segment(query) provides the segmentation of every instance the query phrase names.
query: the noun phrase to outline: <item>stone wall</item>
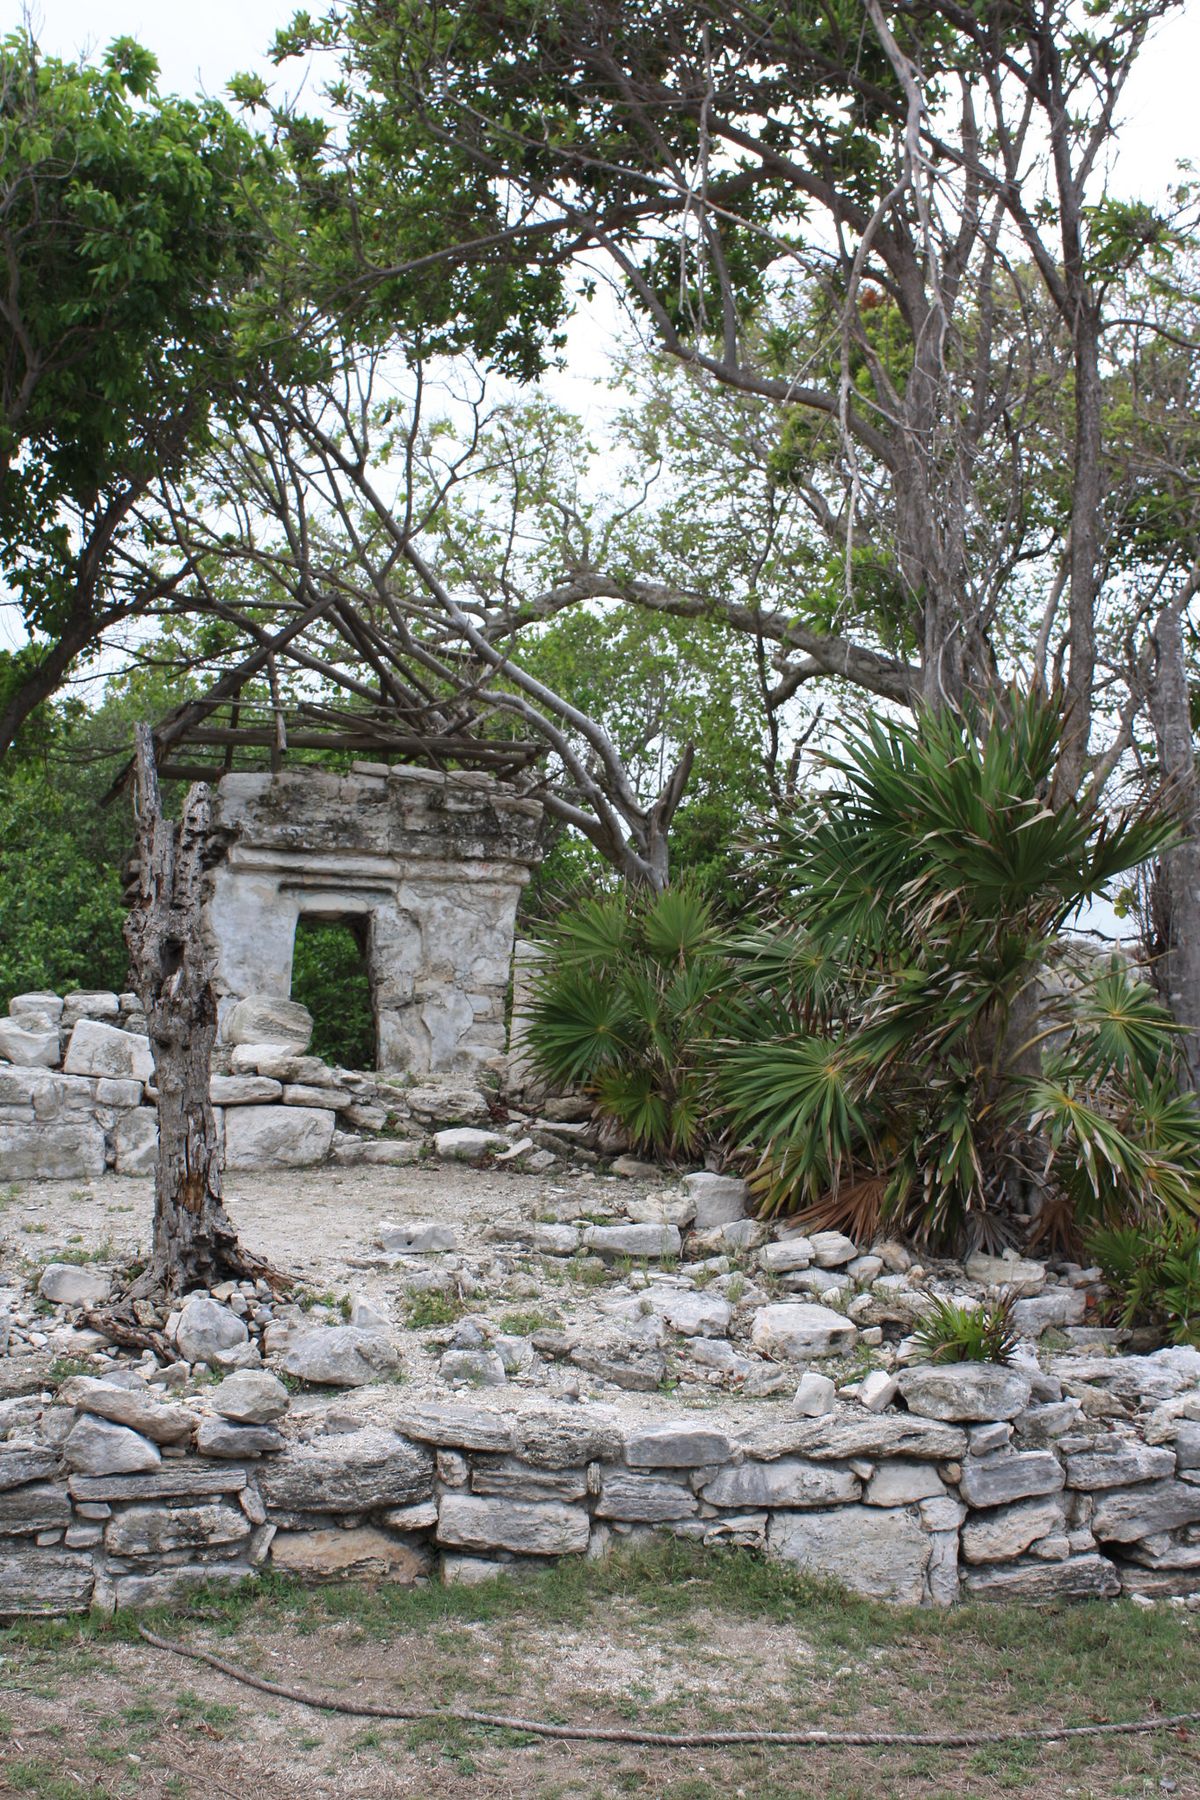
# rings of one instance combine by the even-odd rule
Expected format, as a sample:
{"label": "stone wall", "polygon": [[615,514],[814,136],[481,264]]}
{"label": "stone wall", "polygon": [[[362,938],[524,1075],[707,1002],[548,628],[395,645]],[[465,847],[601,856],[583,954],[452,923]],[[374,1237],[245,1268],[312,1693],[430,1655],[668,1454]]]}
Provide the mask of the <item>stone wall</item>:
{"label": "stone wall", "polygon": [[385,1072],[470,1073],[493,1062],[505,1052],[505,999],[511,968],[517,900],[538,855],[536,844],[541,806],[488,775],[361,764],[347,777],[304,768],[271,775],[230,774],[217,787],[216,822],[234,836],[227,856],[216,872],[208,915],[214,943],[221,1029],[238,1001],[249,996],[289,997],[296,926],[301,916],[365,920],[366,953],[377,1026],[377,1067]]}
{"label": "stone wall", "polygon": [[267,1565],[308,1579],[473,1580],[545,1557],[598,1554],[649,1531],[753,1549],[871,1596],[899,1603],[946,1606],[963,1597],[1036,1600],[1126,1596],[1200,1597],[1200,1422],[1194,1406],[1200,1354],[1183,1350],[1110,1360],[1110,1380],[1164,1395],[1141,1435],[1061,1431],[1060,1403],[1042,1398],[1028,1373],[984,1366],[909,1369],[899,1380],[904,1411],[775,1420],[735,1433],[703,1413],[632,1422],[601,1406],[540,1405],[527,1411],[379,1399],[360,1417],[289,1396],[269,1372],[246,1367],[247,1343],[206,1345],[223,1307],[204,1297],[185,1308],[176,1333],[235,1373],[182,1403],[130,1373],[0,1400],[0,1614],[57,1613],[161,1603],[202,1582],[232,1583]]}

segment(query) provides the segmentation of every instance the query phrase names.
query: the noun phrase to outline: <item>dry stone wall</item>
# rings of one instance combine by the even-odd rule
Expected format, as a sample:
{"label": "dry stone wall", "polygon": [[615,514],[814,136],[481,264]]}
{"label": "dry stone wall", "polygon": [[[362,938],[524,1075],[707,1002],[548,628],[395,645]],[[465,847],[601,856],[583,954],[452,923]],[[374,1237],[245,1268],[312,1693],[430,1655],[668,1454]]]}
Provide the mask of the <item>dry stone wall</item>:
{"label": "dry stone wall", "polygon": [[190,1299],[175,1327],[180,1345],[232,1373],[186,1400],[172,1399],[132,1371],[66,1381],[54,1395],[38,1387],[0,1399],[0,1615],[138,1607],[177,1598],[202,1582],[235,1583],[268,1565],[309,1580],[472,1581],[547,1557],[605,1554],[612,1546],[660,1531],[712,1546],[743,1545],[878,1599],[942,1607],[966,1597],[1036,1601],[1133,1596],[1200,1602],[1200,1353],[1180,1350],[1107,1360],[1108,1383],[1162,1396],[1140,1432],[1057,1431],[1061,1406],[1023,1370],[910,1368],[900,1379],[901,1409],[784,1417],[735,1432],[703,1413],[631,1421],[602,1406],[547,1405],[516,1411],[460,1403],[396,1402],[359,1416],[290,1395],[256,1360],[236,1307],[255,1303],[250,1288]]}

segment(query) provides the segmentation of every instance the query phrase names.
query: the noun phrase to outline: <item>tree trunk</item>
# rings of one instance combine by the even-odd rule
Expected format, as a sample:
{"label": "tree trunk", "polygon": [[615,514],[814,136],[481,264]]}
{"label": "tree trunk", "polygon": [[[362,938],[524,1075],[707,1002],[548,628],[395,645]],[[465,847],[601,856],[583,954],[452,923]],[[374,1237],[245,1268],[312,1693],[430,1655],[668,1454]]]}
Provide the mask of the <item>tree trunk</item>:
{"label": "tree trunk", "polygon": [[1179,610],[1171,604],[1160,612],[1154,631],[1156,655],[1152,695],[1152,707],[1160,766],[1183,832],[1178,842],[1164,853],[1156,881],[1156,912],[1164,927],[1165,949],[1155,973],[1156,984],[1178,1024],[1184,1028],[1183,1047],[1191,1085],[1200,1090],[1200,804],[1190,712],[1190,695]]}
{"label": "tree trunk", "polygon": [[191,1289],[267,1272],[264,1265],[243,1253],[222,1201],[221,1154],[208,1091],[217,1020],[211,962],[201,919],[208,874],[222,848],[211,822],[211,789],[201,782],[189,789],[179,826],[163,817],[149,726],[137,725],[134,804],[139,859],[138,897],[124,928],[138,993],[146,1013],[158,1095],[159,1148],[156,1172],[153,1244],[150,1262],[128,1297],[173,1299]]}

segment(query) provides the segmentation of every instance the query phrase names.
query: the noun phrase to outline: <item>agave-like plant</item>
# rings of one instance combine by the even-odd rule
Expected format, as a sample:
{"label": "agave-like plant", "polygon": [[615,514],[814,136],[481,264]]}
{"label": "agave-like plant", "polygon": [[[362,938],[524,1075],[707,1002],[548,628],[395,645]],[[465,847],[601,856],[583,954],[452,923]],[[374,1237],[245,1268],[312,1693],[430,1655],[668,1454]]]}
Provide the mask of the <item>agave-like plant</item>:
{"label": "agave-like plant", "polygon": [[733,1028],[731,960],[722,952],[711,902],[684,886],[653,895],[619,894],[586,898],[564,912],[541,936],[546,956],[534,985],[527,1035],[535,1067],[550,1082],[591,1092],[600,1112],[620,1124],[636,1146],[657,1153],[695,1155],[717,1136],[712,1095],[716,1036]]}
{"label": "agave-like plant", "polygon": [[747,1028],[726,1050],[720,1084],[737,1141],[755,1159],[761,1212],[801,1211],[812,1224],[835,1224],[850,1206],[861,1231],[865,1204],[915,1238],[954,1250],[1013,1241],[1012,1216],[1048,1194],[1091,1195],[1095,1214],[1138,1201],[1194,1207],[1200,1194],[1200,1113],[1173,1085],[1173,1024],[1145,985],[1120,964],[1069,976],[1048,1015],[1040,981],[1046,962],[1062,955],[1061,928],[1082,901],[1163,846],[1174,826],[1151,805],[1110,819],[1050,803],[1061,714],[1043,699],[1013,693],[989,716],[923,713],[913,724],[877,721],[828,764],[836,780],[779,820],[766,850],[781,909],[778,930],[745,937],[731,947],[748,991]]}

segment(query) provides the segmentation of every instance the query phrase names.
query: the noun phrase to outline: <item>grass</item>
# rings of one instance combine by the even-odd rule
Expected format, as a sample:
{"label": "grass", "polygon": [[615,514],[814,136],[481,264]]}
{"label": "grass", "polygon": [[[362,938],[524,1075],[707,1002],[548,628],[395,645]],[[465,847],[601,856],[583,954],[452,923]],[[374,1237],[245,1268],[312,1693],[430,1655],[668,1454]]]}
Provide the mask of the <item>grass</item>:
{"label": "grass", "polygon": [[[1200,1709],[1199,1618],[1162,1605],[1147,1612],[1119,1602],[1046,1610],[966,1605],[950,1613],[886,1608],[742,1552],[708,1553],[668,1538],[598,1563],[574,1560],[473,1587],[306,1587],[270,1574],[236,1592],[206,1592],[148,1621],[165,1636],[209,1643],[226,1659],[314,1688],[418,1707],[432,1702],[517,1715],[687,1730],[746,1726],[985,1731],[1011,1726],[1078,1724]],[[140,1776],[122,1758],[131,1751],[149,1768],[160,1744],[175,1747],[182,1794],[220,1792],[190,1766],[194,1757],[236,1755],[244,1769],[284,1755],[278,1740],[258,1736],[268,1720],[284,1718],[291,1771],[259,1792],[334,1796],[348,1757],[364,1775],[360,1793],[462,1796],[519,1792],[533,1800],[643,1792],[671,1800],[793,1800],[811,1792],[829,1800],[937,1800],[942,1797],[1104,1800],[1151,1791],[1200,1792],[1200,1732],[1030,1745],[1016,1740],[968,1751],[720,1748],[688,1754],[600,1744],[570,1746],[446,1720],[390,1722],[297,1712],[194,1665],[177,1665],[139,1644],[133,1618],[29,1621],[0,1633],[9,1739],[0,1755],[0,1793],[137,1793]],[[27,1727],[33,1710],[63,1734],[57,1759]]]}
{"label": "grass", "polygon": [[449,1325],[457,1321],[467,1309],[464,1301],[455,1293],[429,1289],[407,1293],[404,1301],[407,1326],[412,1329],[419,1330]]}
{"label": "grass", "polygon": [[538,1330],[551,1327],[562,1322],[560,1314],[532,1309],[528,1310],[513,1310],[503,1315],[500,1321],[501,1330],[506,1334],[515,1336],[528,1337]]}

